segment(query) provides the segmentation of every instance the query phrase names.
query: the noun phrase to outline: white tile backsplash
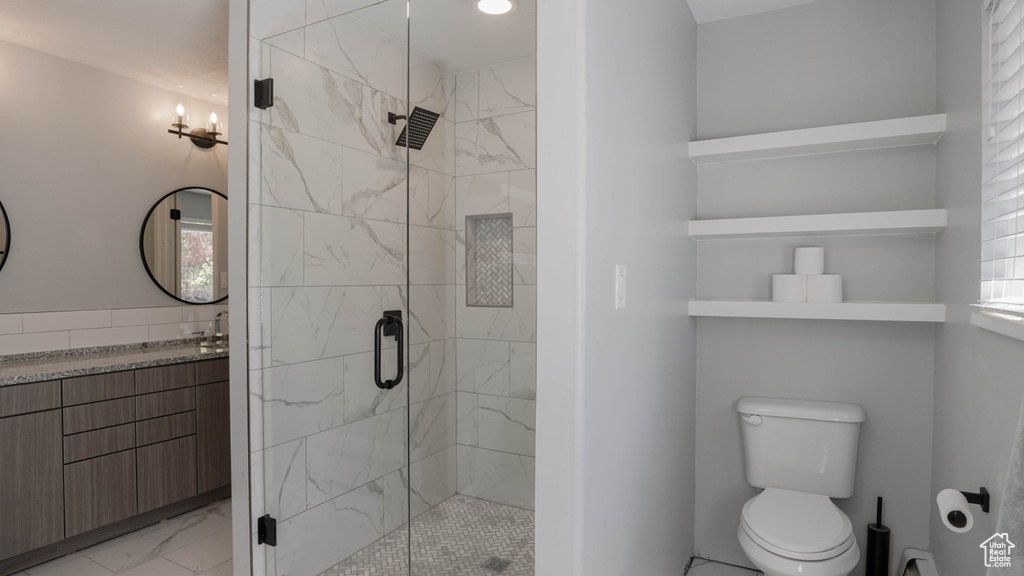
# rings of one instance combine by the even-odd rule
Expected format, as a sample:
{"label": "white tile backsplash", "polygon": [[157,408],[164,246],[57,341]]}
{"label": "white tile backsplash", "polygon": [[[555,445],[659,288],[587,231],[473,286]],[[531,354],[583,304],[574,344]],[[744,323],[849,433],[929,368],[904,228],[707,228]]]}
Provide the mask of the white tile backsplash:
{"label": "white tile backsplash", "polygon": [[70,331],[70,348],[81,348],[128,344],[147,341],[149,334],[149,326],[130,326],[124,327],[77,330]]}
{"label": "white tile backsplash", "polygon": [[7,314],[5,315],[0,315],[0,335],[20,334],[23,332],[22,315],[20,314]]}
{"label": "white tile backsplash", "polygon": [[145,326],[155,324],[170,324],[183,322],[183,312],[181,307],[177,306],[175,307],[147,308],[111,310],[111,327],[132,326]]}
{"label": "white tile backsplash", "polygon": [[[208,335],[213,334],[216,313],[228,310],[226,301],[213,305],[67,311],[0,315],[0,355],[46,352],[71,349],[191,338],[195,338],[194,332],[203,331]],[[222,333],[228,334],[228,323],[226,319],[222,321]]]}
{"label": "white tile backsplash", "polygon": [[204,335],[207,336],[214,334],[214,321],[207,321],[205,322],[189,322],[173,324],[150,325],[148,328],[149,334],[148,340],[152,342],[181,339],[193,338],[197,338]]}
{"label": "white tile backsplash", "polygon": [[80,311],[29,313],[23,315],[23,332],[27,333],[60,331],[101,328],[111,327],[111,310],[85,310]]}

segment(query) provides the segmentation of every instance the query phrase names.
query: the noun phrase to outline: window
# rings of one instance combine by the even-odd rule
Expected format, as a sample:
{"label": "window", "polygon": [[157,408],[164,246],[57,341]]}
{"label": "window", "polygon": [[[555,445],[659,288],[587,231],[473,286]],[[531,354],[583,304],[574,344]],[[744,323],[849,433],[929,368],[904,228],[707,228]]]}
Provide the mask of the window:
{"label": "window", "polygon": [[214,300],[213,293],[213,234],[212,223],[198,220],[187,220],[183,219],[181,224],[180,243],[181,298],[193,302],[210,302]]}
{"label": "window", "polygon": [[992,0],[987,9],[989,23],[986,36],[987,68],[983,178],[982,195],[982,243],[980,301],[985,309],[998,309],[1003,313],[1024,316],[1024,22],[1024,0]]}

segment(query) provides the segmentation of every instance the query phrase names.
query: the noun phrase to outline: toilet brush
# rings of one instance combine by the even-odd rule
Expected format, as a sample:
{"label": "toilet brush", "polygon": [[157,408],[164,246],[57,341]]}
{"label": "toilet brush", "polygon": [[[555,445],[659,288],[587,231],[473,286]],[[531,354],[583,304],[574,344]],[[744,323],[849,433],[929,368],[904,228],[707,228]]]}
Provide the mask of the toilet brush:
{"label": "toilet brush", "polygon": [[888,527],[882,525],[882,497],[877,497],[877,513],[876,524],[868,524],[866,563],[866,576],[889,576],[889,551],[890,531]]}

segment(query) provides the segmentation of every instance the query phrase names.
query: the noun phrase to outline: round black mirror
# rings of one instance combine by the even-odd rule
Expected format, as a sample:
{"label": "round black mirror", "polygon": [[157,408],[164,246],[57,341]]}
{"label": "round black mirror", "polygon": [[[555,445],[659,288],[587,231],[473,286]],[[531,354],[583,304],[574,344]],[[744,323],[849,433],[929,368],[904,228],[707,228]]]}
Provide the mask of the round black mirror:
{"label": "round black mirror", "polygon": [[7,214],[1,202],[0,205],[0,269],[2,269],[7,259],[10,250],[11,238],[10,228]]}
{"label": "round black mirror", "polygon": [[180,301],[191,304],[208,304],[222,301],[228,297],[227,266],[227,197],[216,191],[199,186],[176,190],[164,196],[150,210],[143,224],[140,236],[140,251],[146,271],[157,286],[168,295]]}

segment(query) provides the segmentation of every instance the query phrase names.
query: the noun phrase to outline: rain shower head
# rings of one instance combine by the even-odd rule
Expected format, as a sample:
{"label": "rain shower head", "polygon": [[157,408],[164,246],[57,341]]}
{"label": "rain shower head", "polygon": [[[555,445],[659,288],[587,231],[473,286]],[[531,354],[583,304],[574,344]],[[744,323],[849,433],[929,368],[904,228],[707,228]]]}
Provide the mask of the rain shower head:
{"label": "rain shower head", "polygon": [[[416,106],[407,120],[407,124],[396,142],[396,146],[405,147],[408,142],[408,147],[415,150],[421,150],[426,140],[439,117],[437,113]],[[406,115],[398,115],[388,112],[388,122],[395,126],[398,119],[406,119]]]}

